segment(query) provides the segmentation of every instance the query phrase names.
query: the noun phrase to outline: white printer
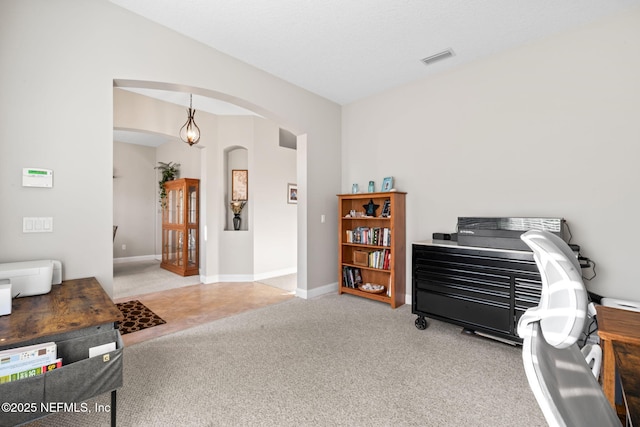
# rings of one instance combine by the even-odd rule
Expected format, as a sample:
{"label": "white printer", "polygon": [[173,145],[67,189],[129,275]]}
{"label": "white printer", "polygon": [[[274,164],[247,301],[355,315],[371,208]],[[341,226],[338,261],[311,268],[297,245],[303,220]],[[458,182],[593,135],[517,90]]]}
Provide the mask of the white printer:
{"label": "white printer", "polygon": [[0,280],[8,279],[11,286],[11,298],[38,295],[50,292],[52,284],[60,284],[62,281],[62,273],[61,262],[56,260],[38,260],[34,261],[30,261],[7,263],[0,263]]}

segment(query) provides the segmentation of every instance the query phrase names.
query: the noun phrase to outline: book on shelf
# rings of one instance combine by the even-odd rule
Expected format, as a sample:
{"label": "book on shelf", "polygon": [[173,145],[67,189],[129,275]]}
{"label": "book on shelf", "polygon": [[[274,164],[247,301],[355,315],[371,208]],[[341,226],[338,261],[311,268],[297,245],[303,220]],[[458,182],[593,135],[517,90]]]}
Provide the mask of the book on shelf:
{"label": "book on shelf", "polygon": [[391,253],[389,249],[384,249],[382,250],[373,251],[369,253],[369,267],[380,269],[390,269],[390,261]]}
{"label": "book on shelf", "polygon": [[386,227],[357,227],[352,230],[346,230],[346,242],[349,243],[369,245],[380,246],[390,246],[390,229]]}
{"label": "book on shelf", "polygon": [[354,288],[356,288],[363,282],[361,272],[362,271],[358,268],[353,268],[354,274]]}
{"label": "book on shelf", "polygon": [[357,288],[362,282],[362,276],[360,268],[355,267],[343,266],[343,286],[350,288]]}

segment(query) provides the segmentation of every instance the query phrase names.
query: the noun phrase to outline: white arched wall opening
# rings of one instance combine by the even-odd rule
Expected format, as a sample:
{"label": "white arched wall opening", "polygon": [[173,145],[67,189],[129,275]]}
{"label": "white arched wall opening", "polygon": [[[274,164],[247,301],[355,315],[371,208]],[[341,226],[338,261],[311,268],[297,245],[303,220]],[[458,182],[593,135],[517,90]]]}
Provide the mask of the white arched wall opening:
{"label": "white arched wall opening", "polygon": [[[207,124],[197,120],[203,135],[201,142],[195,147],[199,148],[200,160],[201,200],[201,279],[206,283],[234,280],[251,280],[269,276],[260,276],[260,271],[253,271],[254,254],[252,250],[253,234],[251,229],[241,235],[225,236],[230,231],[227,222],[229,207],[226,203],[227,197],[223,176],[227,168],[226,157],[227,148],[207,130]],[[298,285],[297,294],[304,298],[310,296],[307,291],[306,240],[306,190],[306,135],[297,135],[298,149],[294,154],[297,167],[296,180],[300,194],[296,210],[296,259],[295,263],[298,276]],[[262,108],[231,96],[210,90],[166,83],[132,80],[114,80],[114,88],[141,88],[176,91],[210,97],[232,103],[254,112],[295,134],[296,129]],[[161,130],[163,134],[169,134],[183,124],[170,122],[164,116],[154,127]],[[121,127],[131,114],[120,115],[114,107],[114,127]],[[251,224],[253,211],[250,200],[242,218]],[[242,262],[229,262],[229,254],[234,252],[234,248],[239,256],[243,257]],[[288,274],[292,271],[282,270],[281,274]]]}
{"label": "white arched wall opening", "polygon": [[[224,201],[226,207],[235,199],[233,196],[233,172],[246,170],[249,174],[248,166],[249,158],[248,148],[243,146],[235,145],[223,148],[223,155],[224,167],[223,171],[224,177]],[[234,226],[233,219],[234,215],[230,209],[225,209],[225,223],[224,230],[229,231],[234,230]],[[248,217],[247,213],[249,209],[242,209],[239,215],[240,220],[239,231],[248,231]]]}

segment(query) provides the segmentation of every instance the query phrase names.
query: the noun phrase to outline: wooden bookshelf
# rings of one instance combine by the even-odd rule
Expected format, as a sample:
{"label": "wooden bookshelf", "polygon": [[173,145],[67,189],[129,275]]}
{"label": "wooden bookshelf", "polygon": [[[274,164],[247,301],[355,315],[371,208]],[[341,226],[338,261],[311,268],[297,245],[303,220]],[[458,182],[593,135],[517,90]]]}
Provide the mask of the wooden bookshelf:
{"label": "wooden bookshelf", "polygon": [[[405,201],[406,192],[387,192],[344,194],[338,195],[338,214],[339,218],[338,233],[338,274],[339,294],[347,293],[390,304],[393,309],[405,303],[406,263]],[[358,287],[367,283],[385,286],[384,292],[378,293],[366,292]],[[366,206],[371,202],[377,206],[374,215],[366,215],[367,211]],[[391,214],[387,217],[381,216],[386,202]],[[357,276],[361,278],[361,283],[354,283]]]}

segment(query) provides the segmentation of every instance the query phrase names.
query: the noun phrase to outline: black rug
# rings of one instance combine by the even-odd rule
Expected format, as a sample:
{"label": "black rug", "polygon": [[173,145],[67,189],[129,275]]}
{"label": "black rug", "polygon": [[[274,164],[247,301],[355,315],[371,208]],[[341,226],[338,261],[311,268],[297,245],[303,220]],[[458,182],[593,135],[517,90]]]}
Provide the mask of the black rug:
{"label": "black rug", "polygon": [[166,323],[166,322],[138,300],[127,301],[115,304],[124,316],[124,320],[117,322],[119,331],[123,335]]}

